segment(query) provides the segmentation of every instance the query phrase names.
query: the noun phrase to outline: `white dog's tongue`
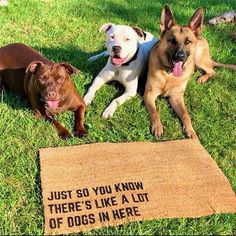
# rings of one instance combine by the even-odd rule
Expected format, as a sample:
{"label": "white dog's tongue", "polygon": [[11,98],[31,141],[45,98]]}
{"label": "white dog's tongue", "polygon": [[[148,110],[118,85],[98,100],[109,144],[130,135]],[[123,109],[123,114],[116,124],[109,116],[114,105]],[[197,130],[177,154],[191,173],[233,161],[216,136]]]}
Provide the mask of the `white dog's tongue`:
{"label": "white dog's tongue", "polygon": [[112,59],[111,59],[113,64],[116,65],[120,65],[124,62],[126,58],[124,58],[112,57]]}
{"label": "white dog's tongue", "polygon": [[58,101],[46,101],[46,102],[49,107],[54,109],[58,107]]}
{"label": "white dog's tongue", "polygon": [[182,69],[183,62],[181,61],[177,62],[174,63],[173,74],[176,78],[177,77],[181,76],[183,72],[183,67]]}

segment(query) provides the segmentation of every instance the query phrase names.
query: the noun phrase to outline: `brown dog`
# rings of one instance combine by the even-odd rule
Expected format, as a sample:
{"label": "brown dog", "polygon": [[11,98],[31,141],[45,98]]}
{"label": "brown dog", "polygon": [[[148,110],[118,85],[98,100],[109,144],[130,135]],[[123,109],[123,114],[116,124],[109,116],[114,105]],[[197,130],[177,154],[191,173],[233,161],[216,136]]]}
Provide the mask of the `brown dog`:
{"label": "brown dog", "polygon": [[187,83],[195,68],[196,67],[200,68],[205,71],[205,74],[198,78],[198,82],[201,83],[206,81],[215,74],[214,69],[215,66],[221,66],[236,70],[236,65],[227,65],[215,62],[211,60],[208,43],[205,39],[200,36],[201,29],[203,21],[203,8],[198,8],[190,20],[189,24],[186,26],[177,25],[169,6],[166,5],[161,14],[161,35],[160,40],[153,48],[149,56],[148,69],[148,75],[144,98],[145,104],[150,114],[152,123],[152,133],[157,138],[163,134],[163,127],[158,113],[156,110],[155,99],[160,95],[168,97],[170,103],[182,121],[187,137],[192,138],[198,138],[192,126],[190,118],[184,103],[184,93]]}
{"label": "brown dog", "polygon": [[64,62],[58,64],[51,61],[44,57],[35,50],[23,44],[16,43],[0,48],[0,86],[6,86],[15,92],[28,98],[36,116],[41,117],[43,116],[54,124],[61,138],[66,138],[70,137],[68,130],[63,127],[59,122],[54,119],[54,114],[66,111],[73,111],[75,115],[75,133],[78,137],[82,137],[86,132],[84,126],[84,117],[86,106],[83,100],[77,91],[72,80],[70,79],[70,75],[78,73],[78,70],[70,64]]}

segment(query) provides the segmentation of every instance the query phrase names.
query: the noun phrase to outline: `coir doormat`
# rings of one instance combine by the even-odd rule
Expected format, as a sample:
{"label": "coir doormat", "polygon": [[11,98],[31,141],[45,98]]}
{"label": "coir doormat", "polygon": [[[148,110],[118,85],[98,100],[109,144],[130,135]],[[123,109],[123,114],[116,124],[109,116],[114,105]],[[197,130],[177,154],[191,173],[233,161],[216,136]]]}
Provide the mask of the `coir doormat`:
{"label": "coir doormat", "polygon": [[123,143],[100,143],[66,147],[40,149],[41,176],[45,221],[45,234],[60,234],[77,232],[105,226],[116,225],[133,221],[163,218],[197,217],[221,213],[236,213],[236,197],[228,181],[211,157],[198,141],[192,140],[183,140],[154,143],[143,143],[139,142]]}

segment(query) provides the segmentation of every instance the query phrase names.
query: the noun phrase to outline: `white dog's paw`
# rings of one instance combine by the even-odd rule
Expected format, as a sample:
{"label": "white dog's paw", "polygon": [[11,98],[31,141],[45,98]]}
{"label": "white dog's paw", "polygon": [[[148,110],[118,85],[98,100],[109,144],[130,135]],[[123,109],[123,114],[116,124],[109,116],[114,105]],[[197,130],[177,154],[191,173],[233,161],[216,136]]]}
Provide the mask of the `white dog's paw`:
{"label": "white dog's paw", "polygon": [[83,97],[83,98],[86,105],[88,106],[92,103],[93,97],[93,96],[88,93]]}
{"label": "white dog's paw", "polygon": [[108,106],[104,111],[102,115],[103,118],[106,119],[111,118],[113,115],[116,109],[116,106],[115,106],[111,104],[111,105]]}
{"label": "white dog's paw", "polygon": [[97,60],[97,55],[95,55],[88,58],[89,63],[90,62],[94,62],[93,61]]}

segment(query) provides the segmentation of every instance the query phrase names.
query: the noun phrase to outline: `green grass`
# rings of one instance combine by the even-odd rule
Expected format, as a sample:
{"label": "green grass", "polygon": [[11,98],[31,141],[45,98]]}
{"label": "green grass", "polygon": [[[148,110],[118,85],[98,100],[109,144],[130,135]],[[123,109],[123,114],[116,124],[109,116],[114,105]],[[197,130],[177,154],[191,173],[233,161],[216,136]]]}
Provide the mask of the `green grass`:
{"label": "green grass", "polygon": [[[0,234],[43,234],[43,212],[40,186],[38,149],[43,147],[73,145],[96,142],[147,141],[156,141],[149,132],[150,121],[141,96],[139,95],[119,107],[113,118],[109,120],[103,120],[100,115],[104,109],[121,91],[121,86],[115,83],[105,86],[97,92],[94,102],[87,112],[86,121],[89,134],[86,138],[80,139],[75,137],[64,142],[58,138],[56,131],[52,125],[35,117],[26,102],[16,95],[8,91],[2,90],[0,96]],[[10,6],[0,8],[0,46],[15,42],[23,42],[37,49],[47,57],[55,62],[68,61],[80,69],[80,74],[73,79],[81,95],[84,95],[96,75],[105,64],[106,59],[100,59],[93,63],[88,63],[87,58],[96,51],[104,50],[104,35],[98,33],[100,26],[107,22],[134,25],[159,36],[160,12],[166,1],[161,0],[137,1],[125,0],[66,0],[62,1],[46,0],[10,0]],[[236,177],[235,173],[236,165],[236,99],[235,73],[224,69],[219,69],[214,79],[202,85],[196,83],[197,72],[189,83],[185,95],[186,105],[191,116],[194,127],[200,138],[202,144],[212,156],[231,183],[232,188],[236,191]],[[195,219],[165,219],[133,223],[117,227],[110,227],[92,231],[87,234],[114,234],[118,235],[137,234],[227,234],[236,234],[236,214],[223,214]],[[213,27],[205,26],[203,34],[209,42],[213,58],[225,62],[236,63],[236,45],[230,42],[229,36],[236,28],[234,24],[226,24]],[[198,0],[194,1],[186,0],[167,1],[173,9],[177,20],[180,24],[185,24],[198,6],[202,5],[206,10],[206,19],[229,10],[236,9],[236,1],[232,0],[225,1],[217,0]],[[157,101],[165,131],[163,138],[157,141],[183,139],[182,125],[164,98]],[[69,113],[60,114],[58,119],[72,130],[73,124],[73,116]]]}

